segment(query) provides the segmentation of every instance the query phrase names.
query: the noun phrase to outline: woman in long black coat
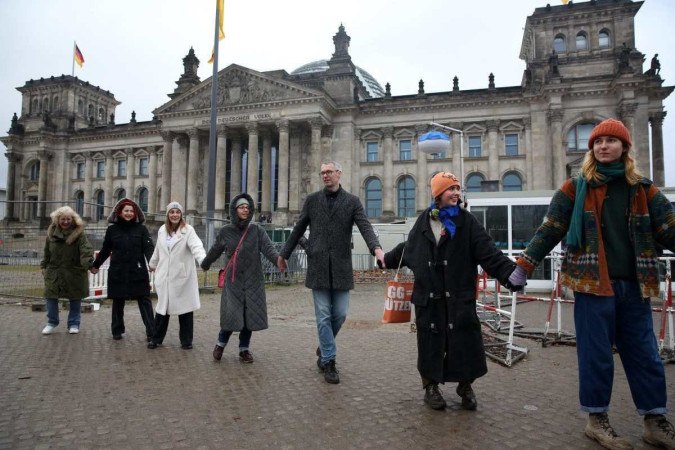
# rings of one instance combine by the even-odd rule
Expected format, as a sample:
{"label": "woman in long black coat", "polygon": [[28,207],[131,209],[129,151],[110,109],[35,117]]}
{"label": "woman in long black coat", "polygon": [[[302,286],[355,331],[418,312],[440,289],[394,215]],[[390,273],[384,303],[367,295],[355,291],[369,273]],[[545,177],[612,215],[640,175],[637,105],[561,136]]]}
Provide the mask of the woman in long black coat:
{"label": "woman in long black coat", "polygon": [[113,300],[111,329],[114,340],[120,340],[125,332],[124,315],[124,307],[126,299],[135,299],[138,304],[141,317],[146,329],[146,336],[149,343],[154,332],[154,319],[152,305],[150,298],[150,284],[147,263],[152,256],[154,249],[154,245],[147,229],[143,224],[145,217],[139,206],[132,200],[124,198],[116,204],[108,219],[111,224],[106,230],[103,245],[93,265],[92,272],[96,273],[107,258],[111,258],[107,281],[108,290],[107,297]]}
{"label": "woman in long black coat", "polygon": [[508,278],[515,268],[515,264],[499,250],[485,230],[472,215],[460,207],[460,182],[454,175],[448,172],[440,172],[432,178],[431,184],[434,201],[418,218],[409,235],[407,242],[400,244],[385,255],[386,267],[397,267],[400,261],[412,270],[415,278],[412,299],[415,309],[418,349],[418,368],[425,391],[424,401],[433,409],[444,409],[447,404],[438,387],[439,383],[458,382],[457,393],[462,399],[462,408],[470,410],[476,409],[477,405],[471,382],[487,373],[487,369],[480,322],[476,313],[476,291],[477,265],[481,265],[489,274],[508,287]]}

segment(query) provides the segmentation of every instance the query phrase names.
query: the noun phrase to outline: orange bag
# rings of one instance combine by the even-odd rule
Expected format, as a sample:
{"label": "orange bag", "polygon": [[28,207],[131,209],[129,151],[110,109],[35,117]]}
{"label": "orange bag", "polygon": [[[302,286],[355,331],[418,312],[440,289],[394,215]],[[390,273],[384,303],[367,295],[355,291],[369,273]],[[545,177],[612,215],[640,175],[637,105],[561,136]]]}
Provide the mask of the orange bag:
{"label": "orange bag", "polygon": [[393,281],[388,281],[385,294],[385,302],[382,323],[405,323],[411,321],[411,300],[414,282],[399,282],[399,273],[403,258],[404,249]]}
{"label": "orange bag", "polygon": [[382,322],[385,323],[405,323],[411,321],[411,301],[413,286],[413,282],[398,282],[397,277],[392,281],[388,281],[385,296],[384,312]]}

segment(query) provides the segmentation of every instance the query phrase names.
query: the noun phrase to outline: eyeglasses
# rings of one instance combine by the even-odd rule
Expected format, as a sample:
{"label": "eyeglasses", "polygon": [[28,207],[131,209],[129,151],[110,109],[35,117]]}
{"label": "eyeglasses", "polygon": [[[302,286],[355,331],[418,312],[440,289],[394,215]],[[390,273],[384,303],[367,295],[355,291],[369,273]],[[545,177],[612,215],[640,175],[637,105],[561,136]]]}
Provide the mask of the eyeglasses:
{"label": "eyeglasses", "polygon": [[326,176],[331,176],[337,171],[331,170],[325,170],[327,171],[322,171],[319,173],[321,177]]}

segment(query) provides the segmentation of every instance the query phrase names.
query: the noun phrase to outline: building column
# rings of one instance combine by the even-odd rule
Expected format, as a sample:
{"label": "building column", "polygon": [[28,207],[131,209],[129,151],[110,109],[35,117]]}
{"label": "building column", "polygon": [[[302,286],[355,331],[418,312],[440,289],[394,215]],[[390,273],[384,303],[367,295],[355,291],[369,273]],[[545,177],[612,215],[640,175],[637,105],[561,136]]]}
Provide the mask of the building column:
{"label": "building column", "polygon": [[148,169],[149,173],[148,198],[148,216],[155,220],[154,216],[157,212],[156,204],[157,202],[157,148],[153,146],[147,148],[149,155],[149,165]]}
{"label": "building column", "polygon": [[272,186],[272,148],[271,133],[267,130],[265,130],[262,135],[262,182],[261,205],[261,213],[269,217],[269,216],[272,211],[272,196],[271,192]]}
{"label": "building column", "polygon": [[258,183],[259,163],[258,140],[258,127],[257,123],[253,122],[246,125],[248,134],[247,165],[246,192],[253,198],[254,204],[258,205],[259,201]]}
{"label": "building column", "polygon": [[200,181],[199,172],[199,133],[197,129],[188,129],[189,143],[188,157],[187,182],[187,201],[184,207],[187,214],[197,214],[198,210],[197,198],[198,182]]}
{"label": "building column", "polygon": [[525,147],[524,152],[525,156],[526,176],[527,178],[524,183],[523,190],[532,190],[534,187],[533,183],[534,171],[534,167],[532,151],[532,122],[530,117],[523,117],[523,122],[525,129],[525,134],[524,143]]}
{"label": "building column", "polygon": [[175,134],[164,130],[161,135],[164,142],[163,147],[162,174],[162,189],[160,202],[161,206],[160,211],[164,211],[164,208],[170,203],[171,199],[172,152],[173,141],[175,138]]}
{"label": "building column", "polygon": [[[453,131],[448,131],[451,140],[452,164],[452,173],[455,174],[460,181],[463,188],[465,184],[465,180],[461,180],[462,176],[461,171],[461,159],[463,155],[461,155],[461,140],[463,137],[462,135]],[[455,128],[462,130],[462,126],[460,125],[456,127],[453,125],[449,125]]]}
{"label": "building column", "polygon": [[487,146],[488,148],[488,180],[500,180],[499,165],[499,151],[497,143],[498,143],[498,134],[499,120],[490,120],[486,122],[488,134]]}
{"label": "building column", "polygon": [[[105,152],[105,181],[104,179],[105,192],[104,201],[106,206],[114,207],[115,202],[113,196],[113,184],[114,176],[113,172],[114,168],[114,163],[113,154],[114,150],[110,150]],[[127,162],[127,177],[129,172],[129,167]],[[127,197],[131,198],[127,192]]]}
{"label": "building column", "polygon": [[17,214],[18,210],[15,206],[15,202],[17,197],[16,192],[16,169],[17,165],[21,160],[22,158],[20,154],[11,151],[4,154],[6,155],[8,161],[7,184],[7,188],[6,197],[7,201],[6,206],[6,217],[11,220],[15,220],[19,218]]}
{"label": "building column", "polygon": [[242,191],[242,142],[241,135],[237,133],[233,135],[231,134],[232,147],[231,154],[231,169],[230,192],[230,197],[226,206],[226,216],[229,216],[229,205],[235,196],[239,195]]}
{"label": "building column", "polygon": [[620,105],[618,115],[621,120],[630,132],[633,142],[634,152],[638,168],[647,172],[649,171],[650,165],[650,157],[648,147],[636,145],[640,140],[641,136],[638,136],[639,133],[635,126],[635,114],[638,107],[638,103],[633,103],[625,102]]}
{"label": "building column", "polygon": [[309,192],[319,191],[320,187],[319,182],[323,181],[319,177],[313,174],[319,173],[322,160],[321,155],[321,130],[323,125],[323,121],[319,116],[310,120],[311,132],[311,140],[309,164],[311,172]]}
{"label": "building column", "polygon": [[48,214],[46,202],[47,200],[47,183],[49,166],[49,162],[53,156],[51,152],[43,149],[37,152],[40,163],[40,170],[38,184],[38,212],[37,217],[40,219],[46,218]]}
{"label": "building column", "polygon": [[172,201],[177,201],[185,208],[187,208],[186,197],[186,180],[187,158],[187,147],[188,143],[185,135],[179,134],[173,142],[171,152],[172,156],[171,169],[171,197],[167,204]]}
{"label": "building column", "polygon": [[274,218],[274,223],[279,224],[287,224],[288,219],[289,177],[289,121],[284,119],[277,122],[276,125],[278,129],[279,142],[278,155],[278,168],[279,166],[277,185],[277,190],[278,194],[277,199],[277,209]]}
{"label": "building column", "polygon": [[383,137],[384,135],[383,148],[383,179],[382,206],[383,204],[382,216],[386,218],[393,218],[395,215],[393,197],[394,199],[393,176],[393,127],[386,127],[382,129]]}
{"label": "building column", "polygon": [[661,112],[654,113],[649,116],[649,121],[651,125],[652,158],[652,163],[653,171],[652,175],[654,183],[659,187],[665,186],[664,159],[663,136],[662,124],[667,112],[663,111]]}
{"label": "building column", "polygon": [[417,176],[416,209],[418,214],[425,210],[428,206],[430,201],[430,196],[429,185],[430,177],[427,171],[427,154],[419,150],[418,140],[421,135],[427,132],[427,125],[416,125],[416,135],[413,141],[412,149],[417,159]]}
{"label": "building column", "polygon": [[[217,128],[216,159],[216,169],[215,186],[214,201],[215,217],[224,218],[227,216],[226,193],[227,158],[227,150],[226,146],[227,140],[227,127],[221,124]],[[207,166],[207,174],[208,172],[208,164]]]}
{"label": "building column", "polygon": [[83,219],[90,222],[93,216],[92,211],[93,196],[92,198],[92,185],[93,169],[94,171],[92,156],[91,152],[84,152],[83,155],[85,159],[85,169],[84,192],[84,201],[83,212],[84,216]]}
{"label": "building column", "polygon": [[289,222],[292,217],[290,216],[299,213],[302,207],[301,202],[302,197],[301,193],[302,187],[301,185],[303,177],[301,166],[302,153],[301,148],[302,132],[301,128],[295,126],[289,130],[289,202]]}
{"label": "building column", "polygon": [[133,148],[129,148],[125,150],[127,156],[126,185],[125,184],[126,194],[127,198],[134,200],[136,203],[138,200],[135,196],[135,157]]}
{"label": "building column", "polygon": [[566,178],[565,155],[565,151],[562,147],[562,120],[564,112],[560,109],[549,109],[547,116],[549,127],[551,143],[551,151],[553,156],[552,163],[552,185],[547,188],[554,189],[562,185]]}

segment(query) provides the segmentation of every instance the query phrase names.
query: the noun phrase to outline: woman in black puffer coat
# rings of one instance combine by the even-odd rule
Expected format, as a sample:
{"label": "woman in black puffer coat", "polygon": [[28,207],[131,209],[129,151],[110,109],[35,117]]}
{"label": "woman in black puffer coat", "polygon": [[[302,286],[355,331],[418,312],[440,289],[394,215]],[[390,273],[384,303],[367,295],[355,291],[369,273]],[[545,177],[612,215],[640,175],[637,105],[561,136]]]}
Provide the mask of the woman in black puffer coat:
{"label": "woman in black puffer coat", "polygon": [[112,315],[112,331],[113,339],[120,340],[125,331],[124,318],[124,307],[126,299],[135,299],[138,304],[142,320],[146,329],[146,336],[149,343],[154,331],[154,319],[152,305],[149,297],[150,293],[150,286],[147,262],[152,256],[154,249],[154,245],[147,229],[143,224],[145,220],[143,212],[134,201],[124,198],[116,204],[108,219],[111,224],[107,229],[102,247],[94,263],[92,272],[96,273],[107,258],[111,257],[107,283],[108,288],[107,297],[113,300]]}

